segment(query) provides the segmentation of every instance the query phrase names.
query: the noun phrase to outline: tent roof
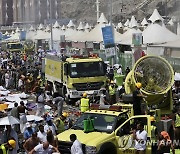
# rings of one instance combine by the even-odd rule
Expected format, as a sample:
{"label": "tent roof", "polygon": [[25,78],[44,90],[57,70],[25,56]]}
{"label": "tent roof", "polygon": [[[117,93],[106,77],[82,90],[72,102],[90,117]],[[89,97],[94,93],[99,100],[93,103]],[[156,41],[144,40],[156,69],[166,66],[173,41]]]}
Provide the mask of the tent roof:
{"label": "tent roof", "polygon": [[66,37],[73,35],[78,31],[76,29],[68,28],[70,29],[66,29],[64,33],[63,33],[65,36]]}
{"label": "tent roof", "polygon": [[46,32],[43,30],[37,30],[37,32],[35,36],[34,35],[33,39],[38,40],[44,40],[48,39],[46,35]]}
{"label": "tent roof", "polygon": [[34,27],[31,25],[29,29],[29,31],[35,31]]}
{"label": "tent roof", "polygon": [[[64,31],[60,29],[55,28],[55,29],[52,29],[52,32],[53,32],[53,40],[60,40],[60,37],[61,35],[64,35]],[[50,38],[50,35],[49,35],[49,38]],[[49,34],[51,34],[49,33]]]}
{"label": "tent roof", "polygon": [[141,23],[142,26],[147,26],[149,24],[146,19],[145,17]]}
{"label": "tent roof", "polygon": [[138,24],[134,16],[132,16],[129,24],[129,27],[132,28],[138,27]]}
{"label": "tent roof", "polygon": [[10,37],[11,38],[5,39],[8,40],[19,40],[20,34],[21,33],[17,32]]}
{"label": "tent roof", "polygon": [[129,23],[130,23],[129,19],[127,19],[124,25],[125,27],[129,27]]}
{"label": "tent roof", "polygon": [[[95,28],[90,31],[91,32],[85,33],[86,34],[80,36],[76,38],[76,41],[81,41],[79,42],[83,41],[82,42],[86,41],[91,42],[103,42],[102,29],[102,27],[104,27],[108,25],[109,24],[100,23],[96,25]],[[115,41],[116,43],[121,41],[122,35],[123,34],[118,33],[114,28],[114,35]]]}
{"label": "tent roof", "polygon": [[47,24],[45,31],[46,32],[50,32],[51,30],[50,26],[48,25]]}
{"label": "tent roof", "polygon": [[162,43],[170,41],[174,41],[178,39],[179,37],[175,34],[170,31],[164,26],[160,26],[159,24],[155,23],[150,25],[143,31],[143,38],[144,44],[151,43]]}
{"label": "tent roof", "polygon": [[17,27],[15,31],[16,32],[20,32],[20,29]]}
{"label": "tent roof", "polygon": [[131,45],[132,43],[132,34],[137,33],[142,33],[141,30],[134,28],[130,29],[130,28],[123,34],[122,35],[122,42],[121,40],[120,44]]}
{"label": "tent roof", "polygon": [[176,48],[180,48],[180,39],[179,39],[175,41],[170,41],[162,44],[152,45],[155,46],[163,47]]}
{"label": "tent roof", "polygon": [[15,34],[14,30],[13,32],[12,30],[11,35]]}
{"label": "tent roof", "polygon": [[60,26],[58,22],[56,21],[54,25],[53,24],[53,28],[60,28]]}
{"label": "tent roof", "polygon": [[78,27],[77,30],[84,30],[84,27],[82,22],[80,22]]}
{"label": "tent roof", "polygon": [[157,9],[156,8],[151,16],[148,20],[149,20],[153,23],[157,21],[162,21],[162,23],[164,19],[162,17],[159,13]]}
{"label": "tent roof", "polygon": [[5,35],[9,35],[8,30],[7,32],[6,30]]}
{"label": "tent roof", "polygon": [[104,13],[101,13],[101,14],[97,22],[98,23],[102,23],[107,24],[108,22],[108,21],[105,16]]}
{"label": "tent roof", "polygon": [[75,25],[72,20],[70,20],[67,26],[69,29],[71,27],[75,27]]}
{"label": "tent roof", "polygon": [[34,40],[35,34],[36,36],[36,31],[28,31],[26,35],[26,39]]}
{"label": "tent roof", "polygon": [[66,30],[66,28],[64,24],[61,29],[62,30]]}
{"label": "tent roof", "polygon": [[123,28],[124,27],[122,23],[120,21],[117,26],[117,28]]}
{"label": "tent roof", "polygon": [[90,29],[90,27],[88,23],[87,22],[84,28],[86,29]]}
{"label": "tent roof", "polygon": [[44,28],[43,24],[41,24],[38,26],[38,30],[43,30]]}
{"label": "tent roof", "polygon": [[77,41],[79,37],[80,38],[87,32],[83,31],[77,31],[73,34],[75,35],[66,36],[66,40],[71,41]]}

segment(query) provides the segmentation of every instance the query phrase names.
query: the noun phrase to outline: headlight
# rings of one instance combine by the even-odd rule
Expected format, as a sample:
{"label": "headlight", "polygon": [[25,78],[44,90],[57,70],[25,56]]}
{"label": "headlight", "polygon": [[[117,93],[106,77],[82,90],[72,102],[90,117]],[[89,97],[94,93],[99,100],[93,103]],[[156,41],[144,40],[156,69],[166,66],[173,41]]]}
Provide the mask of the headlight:
{"label": "headlight", "polygon": [[86,154],[96,154],[97,150],[96,147],[92,146],[86,146]]}

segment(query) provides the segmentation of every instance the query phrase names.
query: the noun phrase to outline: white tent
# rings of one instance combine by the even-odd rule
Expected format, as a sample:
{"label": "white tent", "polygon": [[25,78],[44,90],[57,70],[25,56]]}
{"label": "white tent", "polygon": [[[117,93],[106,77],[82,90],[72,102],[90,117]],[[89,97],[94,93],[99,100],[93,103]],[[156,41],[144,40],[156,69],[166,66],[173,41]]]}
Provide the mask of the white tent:
{"label": "white tent", "polygon": [[36,31],[34,27],[32,25],[29,29],[29,31],[27,31],[26,38],[27,39],[33,40],[35,35],[36,35]]}
{"label": "white tent", "polygon": [[132,37],[134,33],[142,33],[141,30],[140,30],[137,28],[130,28],[123,34],[122,35],[122,42],[121,40],[120,44],[131,45],[132,43]]}
{"label": "white tent", "polygon": [[155,23],[150,25],[143,31],[143,42],[144,44],[157,43],[162,43],[170,41],[174,41],[178,39],[179,37],[175,34],[170,31],[164,26],[160,26],[159,24]]}
{"label": "white tent", "polygon": [[19,40],[20,36],[20,29],[17,27],[14,34],[12,34],[10,38],[6,39],[7,40]]}
{"label": "white tent", "polygon": [[178,40],[174,41],[170,41],[165,43],[153,45],[154,46],[161,47],[174,48],[179,48],[180,50],[180,37]]}
{"label": "white tent", "polygon": [[33,38],[35,40],[44,40],[48,39],[44,31],[44,27],[41,23],[39,26],[36,34]]}
{"label": "white tent", "polygon": [[75,28],[75,25],[72,20],[70,20],[67,26],[69,28]]}
{"label": "white tent", "polygon": [[129,19],[127,19],[124,25],[125,27],[129,27],[129,23],[130,23]]}
{"label": "white tent", "polygon": [[153,13],[149,19],[147,19],[153,23],[157,22],[155,21],[161,21],[162,23],[164,19],[162,17],[159,13],[157,9],[155,9]]}
{"label": "white tent", "polygon": [[122,23],[120,21],[117,26],[117,28],[123,28],[124,27]]}
{"label": "white tent", "polygon": [[85,27],[85,32],[89,32],[91,29],[91,28],[87,22],[85,26],[84,29]]}
{"label": "white tent", "polygon": [[64,33],[59,24],[56,22],[53,27],[52,29],[53,35],[53,40],[58,41],[60,41],[60,36],[63,35],[64,35]]}
{"label": "white tent", "polygon": [[76,32],[72,35],[66,37],[66,40],[73,41],[77,41],[77,38],[79,38],[85,34],[87,33],[84,31],[84,27],[82,22],[80,22]]}
{"label": "white tent", "polygon": [[67,28],[66,28],[64,33],[62,33],[66,36],[64,37],[68,37],[75,34],[77,31],[75,28],[76,27],[74,23],[73,24],[72,20],[70,20],[67,26]]}
{"label": "white tent", "polygon": [[[102,29],[102,27],[108,26],[107,21],[107,20],[102,12],[101,15],[94,29],[93,29],[88,33],[86,33],[86,34],[82,36],[77,38],[77,41],[82,42],[88,41],[89,42],[103,42]],[[122,34],[118,33],[114,28],[114,34],[115,42],[120,42]]]}
{"label": "white tent", "polygon": [[132,16],[130,21],[129,26],[130,28],[134,28],[138,27],[138,24],[134,16]]}
{"label": "white tent", "polygon": [[142,26],[148,26],[149,23],[147,21],[145,17],[141,23]]}
{"label": "white tent", "polygon": [[84,31],[84,27],[82,22],[80,22],[78,27],[77,30],[80,31]]}
{"label": "white tent", "polygon": [[58,22],[56,21],[54,25],[53,24],[53,28],[60,28],[60,26]]}
{"label": "white tent", "polygon": [[101,23],[106,24],[108,23],[108,21],[105,16],[104,13],[101,13],[101,15],[98,20],[97,23]]}

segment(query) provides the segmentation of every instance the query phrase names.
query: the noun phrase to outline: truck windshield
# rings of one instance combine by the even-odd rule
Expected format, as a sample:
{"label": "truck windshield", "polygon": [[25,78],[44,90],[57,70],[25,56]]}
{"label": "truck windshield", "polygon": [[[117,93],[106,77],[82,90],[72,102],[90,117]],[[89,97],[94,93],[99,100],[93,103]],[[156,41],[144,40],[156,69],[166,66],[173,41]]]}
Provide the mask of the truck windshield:
{"label": "truck windshield", "polygon": [[110,133],[115,130],[117,120],[117,116],[110,115],[98,114],[86,113],[82,115],[73,126],[72,129],[84,130],[83,129],[83,120],[89,118],[94,119],[94,127],[95,131],[101,132],[105,132]]}
{"label": "truck windshield", "polygon": [[105,74],[104,69],[103,62],[84,62],[80,63],[71,63],[70,66],[70,77],[74,78],[81,77],[89,77],[100,76],[104,76]]}
{"label": "truck windshield", "polygon": [[22,44],[8,44],[7,48],[10,49],[21,49],[22,48]]}

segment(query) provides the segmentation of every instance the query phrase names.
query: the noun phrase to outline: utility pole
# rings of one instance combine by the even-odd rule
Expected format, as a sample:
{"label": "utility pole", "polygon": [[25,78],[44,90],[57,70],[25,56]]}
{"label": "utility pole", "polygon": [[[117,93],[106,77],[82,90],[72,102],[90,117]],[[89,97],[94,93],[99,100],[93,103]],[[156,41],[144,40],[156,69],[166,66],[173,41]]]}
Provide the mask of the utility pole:
{"label": "utility pole", "polygon": [[53,44],[53,37],[52,24],[52,0],[50,0],[50,23],[51,37],[50,41],[51,43],[51,50],[53,50],[54,49]]}
{"label": "utility pole", "polygon": [[98,22],[100,12],[99,9],[99,4],[100,4],[99,0],[96,0],[96,7],[97,11],[96,9],[97,15],[97,20]]}
{"label": "utility pole", "polygon": [[112,27],[112,0],[110,0],[110,24]]}

